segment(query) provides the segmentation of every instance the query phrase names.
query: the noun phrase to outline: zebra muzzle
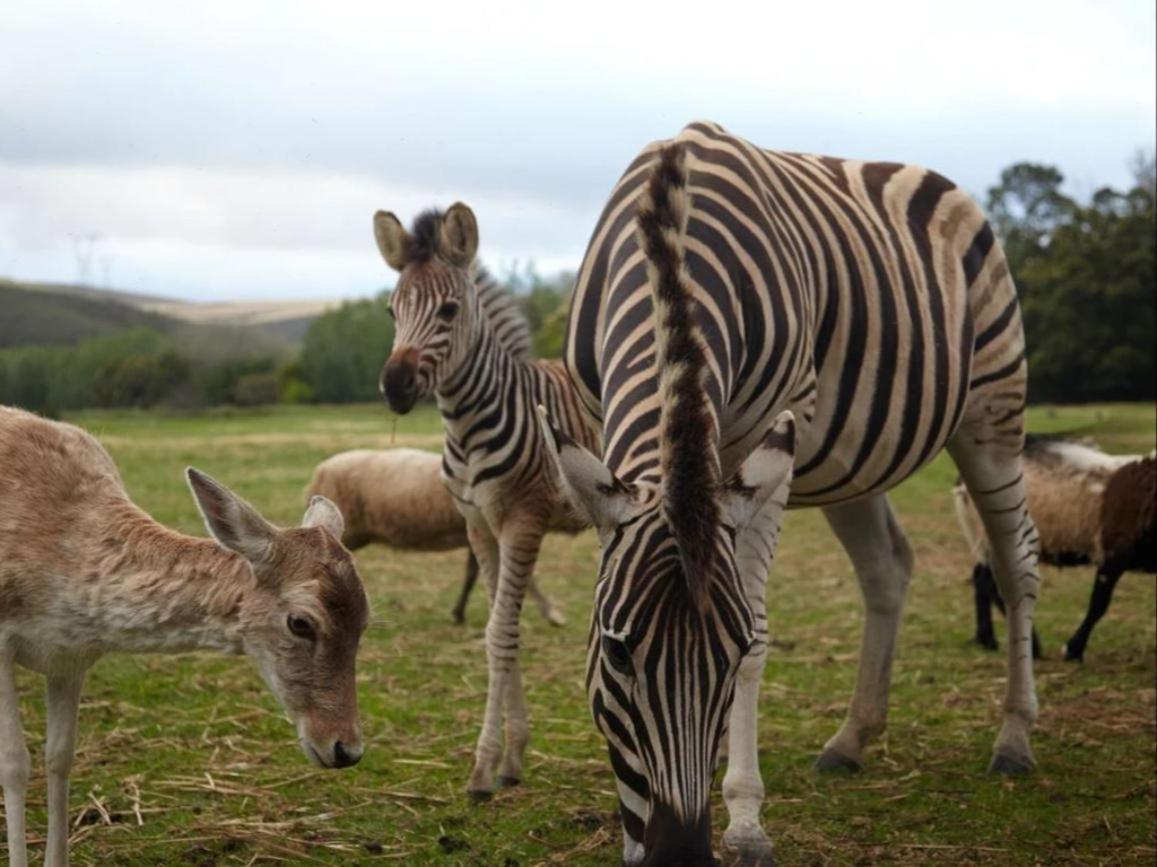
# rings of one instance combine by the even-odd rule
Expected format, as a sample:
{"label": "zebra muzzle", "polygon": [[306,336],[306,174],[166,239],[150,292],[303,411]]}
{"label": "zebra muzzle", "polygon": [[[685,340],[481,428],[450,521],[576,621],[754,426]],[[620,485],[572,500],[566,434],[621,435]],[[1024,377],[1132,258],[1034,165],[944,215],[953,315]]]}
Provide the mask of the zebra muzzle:
{"label": "zebra muzzle", "polygon": [[380,382],[380,389],[390,409],[399,414],[406,414],[413,408],[418,396],[415,365],[407,359],[392,359],[384,366]]}

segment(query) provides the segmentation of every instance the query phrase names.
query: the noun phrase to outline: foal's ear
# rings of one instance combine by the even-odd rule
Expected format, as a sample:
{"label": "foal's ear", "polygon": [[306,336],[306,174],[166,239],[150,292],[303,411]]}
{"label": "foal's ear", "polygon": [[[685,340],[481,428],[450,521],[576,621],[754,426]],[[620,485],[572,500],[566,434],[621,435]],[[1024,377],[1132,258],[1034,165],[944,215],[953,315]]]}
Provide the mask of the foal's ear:
{"label": "foal's ear", "polygon": [[397,218],[393,213],[378,210],[375,214],[373,222],[375,239],[380,252],[387,264],[396,271],[402,271],[407,263],[410,246],[410,236]]}
{"label": "foal's ear", "polygon": [[325,529],[337,540],[341,542],[344,531],[344,520],[341,512],[337,505],[327,498],[320,495],[313,495],[302,521],[302,527],[310,527],[319,526]]}
{"label": "foal's ear", "polygon": [[200,512],[211,535],[223,547],[241,555],[256,566],[268,558],[278,534],[278,530],[261,516],[253,507],[208,475],[190,467],[186,469],[186,478]]}
{"label": "foal's ear", "polygon": [[599,459],[554,426],[550,421],[545,408],[539,404],[537,408],[544,440],[557,468],[569,498],[577,508],[581,516],[593,524],[600,534],[610,531],[636,514],[637,510],[633,489],[619,480]]}
{"label": "foal's ear", "polygon": [[771,498],[782,486],[785,503],[792,476],[796,444],[796,426],[793,414],[785,410],[777,416],[771,427],[737,471],[721,489],[720,497],[724,520],[737,530],[743,530]]}
{"label": "foal's ear", "polygon": [[443,216],[440,231],[439,252],[450,264],[462,268],[468,268],[473,261],[479,245],[479,233],[476,219],[471,209],[465,204],[459,202],[450,206]]}

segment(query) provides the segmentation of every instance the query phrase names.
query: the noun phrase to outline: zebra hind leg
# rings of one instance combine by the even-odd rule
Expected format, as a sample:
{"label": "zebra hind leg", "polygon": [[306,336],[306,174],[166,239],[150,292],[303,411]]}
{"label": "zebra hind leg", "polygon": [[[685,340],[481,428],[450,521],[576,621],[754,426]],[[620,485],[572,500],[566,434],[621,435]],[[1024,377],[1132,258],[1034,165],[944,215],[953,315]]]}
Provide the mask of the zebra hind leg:
{"label": "zebra hind leg", "polygon": [[1007,774],[1024,773],[1036,767],[1028,738],[1038,710],[1033,677],[1033,614],[1040,583],[1037,570],[1038,536],[1027,510],[1019,450],[1006,438],[992,436],[990,431],[972,429],[965,424],[948,446],[980,515],[990,542],[991,561],[997,585],[1006,607],[1008,674],[1002,722],[989,771]]}
{"label": "zebra hind leg", "polygon": [[858,675],[847,717],[838,732],[828,741],[816,762],[818,771],[857,771],[861,769],[862,752],[868,742],[885,729],[893,658],[913,563],[911,548],[884,494],[871,498],[824,509],[825,516],[851,559],[861,590],[867,617],[861,644]]}

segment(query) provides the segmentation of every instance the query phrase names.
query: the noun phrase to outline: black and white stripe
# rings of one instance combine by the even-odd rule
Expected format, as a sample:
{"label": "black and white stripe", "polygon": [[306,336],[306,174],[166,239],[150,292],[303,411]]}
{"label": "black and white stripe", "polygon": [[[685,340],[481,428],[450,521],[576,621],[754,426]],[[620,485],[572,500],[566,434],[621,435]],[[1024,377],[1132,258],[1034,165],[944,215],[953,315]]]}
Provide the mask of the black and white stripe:
{"label": "black and white stripe", "polygon": [[521,687],[519,618],[526,590],[534,594],[548,619],[561,624],[561,617],[534,585],[533,572],[544,534],[549,530],[577,531],[584,526],[562,493],[536,417],[536,407],[543,406],[576,441],[597,449],[598,428],[588,421],[561,361],[531,359],[529,327],[512,298],[474,262],[478,239],[476,220],[467,207],[458,203],[443,213],[432,211],[419,216],[408,233],[392,215],[380,213],[375,217],[375,233],[384,258],[400,275],[390,303],[397,327],[392,353],[382,372],[381,388],[392,409],[405,413],[420,396],[434,394],[444,422],[443,479],[467,520],[470,543],[489,588],[491,603],[487,632],[489,679],[487,707],[468,791],[480,798],[493,791],[495,770],[502,784],[518,783],[529,728]]}
{"label": "black and white stripe", "polygon": [[[653,143],[634,160],[614,189],[595,229],[578,278],[568,326],[566,362],[588,411],[602,420],[604,449],[601,462],[560,439],[557,458],[572,494],[602,530],[602,560],[588,670],[590,702],[610,749],[623,806],[626,860],[630,863],[710,863],[708,786],[730,706],[730,767],[723,787],[732,820],[724,839],[750,864],[770,860],[770,846],[757,821],[763,790],[755,749],[755,706],[768,636],[762,591],[789,491],[791,506],[820,505],[853,559],[869,611],[857,687],[847,721],[820,758],[820,766],[857,765],[864,741],[883,726],[896,628],[912,564],[907,545],[883,494],[948,446],[972,489],[986,492],[985,521],[1004,536],[1002,573],[1020,608],[1011,643],[1020,647],[1036,593],[1034,534],[1019,492],[1026,377],[1019,309],[1006,262],[979,207],[949,180],[921,168],[762,150],[710,123],[694,123],[670,141]],[[1030,660],[1011,656],[1010,688],[995,764],[1005,769],[1032,764],[1026,733],[1035,713]],[[774,468],[786,458],[794,461],[794,479]]]}

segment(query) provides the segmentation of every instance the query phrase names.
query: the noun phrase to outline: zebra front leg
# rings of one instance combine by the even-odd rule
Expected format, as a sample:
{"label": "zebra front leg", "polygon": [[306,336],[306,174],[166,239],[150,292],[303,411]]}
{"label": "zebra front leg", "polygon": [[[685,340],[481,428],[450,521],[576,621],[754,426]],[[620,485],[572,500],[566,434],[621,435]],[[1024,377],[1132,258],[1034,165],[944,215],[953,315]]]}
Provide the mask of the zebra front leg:
{"label": "zebra front leg", "polygon": [[[541,529],[521,526],[516,519],[511,519],[501,533],[497,590],[492,603],[486,633],[489,680],[485,715],[475,754],[475,764],[467,789],[474,800],[486,800],[494,791],[494,775],[502,759],[501,778],[505,785],[520,781],[522,757],[529,733],[522,690],[518,656],[520,647],[520,615],[529,577],[536,559],[542,535]],[[506,747],[503,751],[503,724],[505,719]]]}
{"label": "zebra front leg", "polygon": [[772,846],[762,827],[760,812],[765,793],[758,760],[758,710],[760,687],[767,654],[769,632],[766,608],[766,583],[777,545],[783,512],[791,486],[785,483],[737,540],[736,555],[744,590],[754,614],[754,645],[740,663],[727,733],[727,770],[723,780],[722,788],[729,815],[729,824],[723,836],[724,845],[738,854],[737,863],[746,867],[769,867],[774,861]]}
{"label": "zebra front leg", "polygon": [[1008,637],[1008,674],[1002,722],[989,771],[1016,775],[1031,770],[1035,765],[1028,737],[1038,712],[1033,675],[1032,630],[1033,613],[1039,589],[1037,566],[1038,535],[1028,514],[1019,452],[1009,443],[991,435],[991,431],[975,431],[965,426],[952,440],[948,448],[961,473],[983,522],[990,543],[991,561],[999,593],[1005,602]]}
{"label": "zebra front leg", "polygon": [[498,784],[508,787],[521,783],[524,752],[529,739],[529,724],[521,676],[519,653],[520,632],[518,620],[527,586],[534,594],[538,594],[533,574],[545,532],[545,522],[532,517],[517,523],[503,534],[500,597],[503,587],[509,587],[513,619],[508,624],[508,629],[500,638],[502,648],[511,648],[512,654],[506,688],[505,705],[505,748],[499,770]]}
{"label": "zebra front leg", "polygon": [[48,835],[45,859],[46,867],[67,867],[69,859],[69,811],[68,807],[69,779],[75,752],[78,710],[84,675],[83,669],[63,676],[49,676],[47,683],[46,707],[47,713],[47,733],[45,754],[48,801]]}
{"label": "zebra front leg", "polygon": [[25,815],[25,797],[30,771],[30,758],[25,742],[18,707],[18,696],[15,685],[13,655],[8,649],[0,646],[0,784],[4,797],[9,867],[27,867]]}
{"label": "zebra front leg", "polygon": [[893,660],[902,613],[913,565],[911,549],[885,495],[880,494],[868,499],[823,509],[825,516],[851,559],[861,590],[866,616],[855,689],[845,722],[825,746],[815,763],[818,771],[861,770],[863,747],[885,729]]}
{"label": "zebra front leg", "polygon": [[[501,750],[499,731],[501,723],[502,700],[492,701],[491,696],[495,686],[495,679],[490,658],[489,641],[487,641],[488,673],[487,701],[483,724],[475,752],[475,765],[466,791],[472,801],[479,802],[489,798],[493,790],[492,778]],[[498,541],[478,515],[476,520],[468,518],[468,534],[472,552],[477,559],[479,570],[485,579],[489,602],[487,631],[489,635],[489,623],[495,614],[499,575],[500,554]]]}

